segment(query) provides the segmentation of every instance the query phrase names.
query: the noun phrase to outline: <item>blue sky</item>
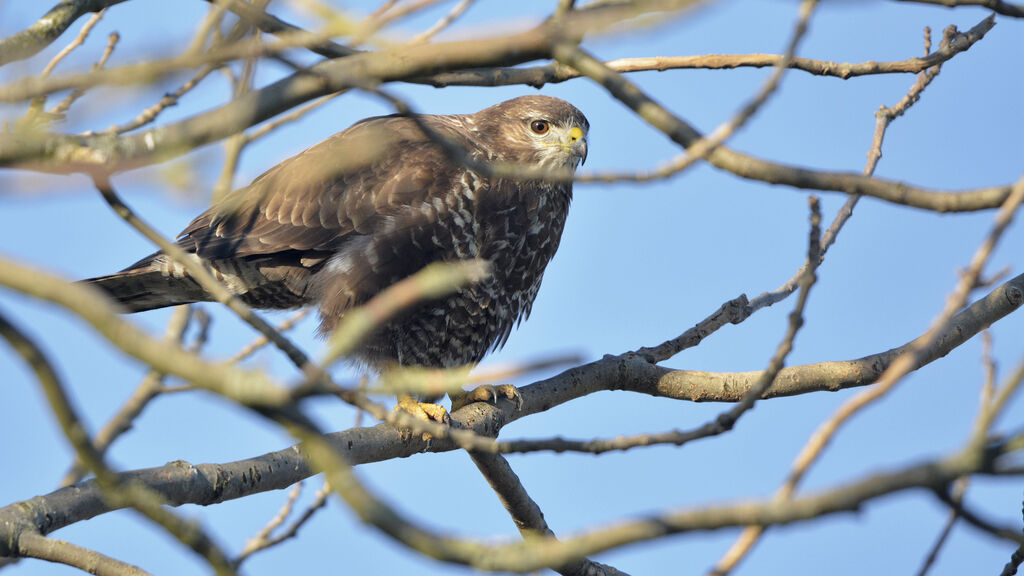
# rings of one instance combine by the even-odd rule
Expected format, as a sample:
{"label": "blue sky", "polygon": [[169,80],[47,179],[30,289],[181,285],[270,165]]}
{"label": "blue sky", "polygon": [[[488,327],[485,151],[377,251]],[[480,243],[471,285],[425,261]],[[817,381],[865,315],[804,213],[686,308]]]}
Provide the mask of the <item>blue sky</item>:
{"label": "blue sky", "polygon": [[[741,292],[753,297],[786,281],[806,254],[808,192],[750,182],[701,164],[676,178],[645,184],[579,185],[560,249],[547,273],[531,317],[487,363],[526,361],[552,352],[577,352],[590,360],[671,339]],[[556,532],[564,534],[669,509],[771,496],[810,433],[855,391],[763,401],[730,434],[677,448],[657,447],[599,456],[535,454],[508,459]],[[864,199],[822,267],[789,365],[855,358],[900,345],[924,332],[992,223],[994,212],[942,215]],[[877,175],[942,190],[1013,183],[1024,165],[1023,22],[1001,17],[985,39],[949,63],[910,112],[889,129]],[[877,471],[951,452],[967,441],[983,376],[977,338],[906,379],[897,390],[850,422],[804,483],[807,489],[824,488]],[[115,217],[81,176],[56,177],[6,170],[0,173],[0,255],[37,264],[72,279],[110,273],[153,251],[150,245]],[[879,105],[895,105],[914,81],[904,74],[843,80],[790,71],[779,92],[729,144],[758,157],[820,169],[861,171]],[[770,531],[736,574],[906,574],[915,572],[947,516],[931,495],[915,491],[875,501],[857,512]],[[111,450],[110,461],[122,470],[160,465],[168,461],[223,462],[275,451],[293,442],[261,419],[203,393],[161,397]],[[443,532],[484,538],[517,537],[507,514],[465,454],[454,451],[359,467],[360,477],[402,511]],[[601,58],[716,53],[780,53],[790,36],[797,2],[731,0],[647,31],[590,41],[585,46]],[[823,3],[798,54],[835,61],[898,60],[922,54],[922,27],[931,25],[937,42],[945,25],[971,28],[986,11],[878,1]],[[133,390],[144,370],[58,309],[0,290],[0,309],[46,345],[92,431],[98,429]],[[293,541],[249,560],[248,574],[327,570],[371,574],[471,574],[469,570],[419,557],[358,522],[334,500]],[[71,453],[28,370],[5,348],[0,348],[5,401],[0,403],[0,433],[7,436],[0,505],[49,492],[64,474]],[[606,391],[508,425],[501,438],[603,437],[695,427],[724,408]],[[542,89],[577,104],[591,122],[587,171],[651,168],[678,153],[677,147],[585,78]],[[113,7],[72,62],[94,60],[112,29],[123,37],[111,66],[153,57],[188,41],[207,4],[134,0]],[[771,70],[643,72],[629,76],[664,105],[705,132],[730,117],[757,89]],[[172,172],[195,174],[195,184],[183,192],[156,184],[168,166],[143,169],[114,179],[129,202],[165,234],[173,236],[204,208],[224,153],[214,144],[170,164]],[[135,515],[124,511],[77,524],[54,535],[164,574],[205,574],[201,561]],[[741,371],[763,369],[784,332],[792,301],[785,301],[715,335],[664,364],[691,370]],[[367,116],[391,112],[380,100],[348,94],[247,149],[235,183],[239,187],[272,165]],[[731,530],[667,538],[595,556],[631,574],[704,574],[738,533]],[[286,495],[278,491],[203,509],[185,506],[180,512],[207,524],[225,547],[236,552],[278,509]],[[959,524],[931,574],[998,573],[1013,547]],[[96,90],[78,104],[62,131],[98,129],[127,120],[160,97],[161,90]],[[470,112],[535,89],[527,87],[437,89],[405,85],[391,88],[430,113]],[[529,24],[550,2],[477,2],[447,36],[457,37]],[[967,500],[1003,525],[1020,526],[1021,480],[979,478],[971,483]],[[224,358],[253,338],[251,331],[215,305],[204,306],[214,317],[208,358]],[[993,327],[994,351],[1004,373],[1022,359],[1024,315],[1017,313]],[[160,118],[167,123],[218,106],[228,94],[225,81],[215,77]],[[987,269],[1021,271],[1024,233],[1019,223],[1009,230]],[[7,36],[41,15],[37,3],[0,2],[0,34]],[[85,20],[40,56],[0,70],[0,82],[38,71]],[[325,429],[347,428],[355,413],[324,401],[313,408]],[[280,355],[268,349],[249,362],[286,379],[296,376]],[[71,574],[70,568],[23,560],[9,574]],[[170,312],[158,310],[131,319],[159,334]],[[306,321],[293,334],[314,355],[323,348]],[[1002,420],[1003,429],[1020,429],[1024,407],[1019,397]],[[827,223],[846,197],[826,192],[821,199]],[[395,31],[422,30],[444,12],[435,10]],[[260,85],[287,72],[276,65],[261,66]],[[11,121],[21,110],[5,104],[0,117]],[[366,14],[375,4],[357,2],[351,9]],[[303,501],[320,485],[312,479]],[[281,9],[298,23],[309,19]]]}

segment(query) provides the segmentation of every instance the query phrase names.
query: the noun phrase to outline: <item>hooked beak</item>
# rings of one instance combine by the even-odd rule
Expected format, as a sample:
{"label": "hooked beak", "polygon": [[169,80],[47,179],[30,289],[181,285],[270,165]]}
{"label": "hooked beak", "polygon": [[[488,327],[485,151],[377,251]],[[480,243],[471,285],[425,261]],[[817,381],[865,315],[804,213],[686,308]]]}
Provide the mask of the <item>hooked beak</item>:
{"label": "hooked beak", "polygon": [[585,164],[588,150],[586,137],[581,128],[573,126],[569,134],[569,149],[572,154],[580,158],[580,165]]}

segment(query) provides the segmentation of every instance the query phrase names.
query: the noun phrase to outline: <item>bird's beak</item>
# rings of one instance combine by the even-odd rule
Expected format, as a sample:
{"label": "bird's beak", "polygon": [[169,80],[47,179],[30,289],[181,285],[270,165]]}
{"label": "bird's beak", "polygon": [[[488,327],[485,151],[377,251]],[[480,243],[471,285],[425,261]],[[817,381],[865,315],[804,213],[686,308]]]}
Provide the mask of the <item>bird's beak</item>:
{"label": "bird's beak", "polygon": [[581,128],[573,126],[569,134],[569,149],[571,153],[581,159],[581,164],[585,164],[588,150],[586,137]]}

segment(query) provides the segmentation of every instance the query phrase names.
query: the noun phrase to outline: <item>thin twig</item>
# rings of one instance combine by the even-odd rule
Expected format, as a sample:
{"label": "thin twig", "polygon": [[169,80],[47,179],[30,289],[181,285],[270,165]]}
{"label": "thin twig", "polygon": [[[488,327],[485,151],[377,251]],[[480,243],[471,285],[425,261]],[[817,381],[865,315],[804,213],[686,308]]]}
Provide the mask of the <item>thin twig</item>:
{"label": "thin twig", "polygon": [[982,517],[970,509],[961,501],[956,501],[946,489],[936,489],[932,492],[945,504],[961,518],[969,524],[1000,539],[1024,545],[1024,535],[1018,530],[996,524]]}
{"label": "thin twig", "polygon": [[[481,473],[495,492],[525,541],[529,542],[538,538],[555,538],[555,534],[548,525],[540,508],[526,491],[519,478],[502,455],[468,451],[469,455]],[[564,576],[629,576],[613,567],[594,562],[585,557],[551,568]]]}
{"label": "thin twig", "polygon": [[[77,100],[85,94],[85,90],[80,89],[73,90],[53,108],[48,113],[55,116],[63,116]],[[108,36],[108,42],[99,60],[93,66],[92,70],[98,70],[103,69],[117,45],[120,39],[120,35],[115,31]]]}
{"label": "thin twig", "polygon": [[245,139],[248,144],[289,123],[300,119],[307,114],[346,92],[339,92],[322,97],[295,109],[288,113],[277,117],[273,120],[262,124],[249,132],[245,133]]}
{"label": "thin twig", "polygon": [[[950,510],[948,518],[938,536],[930,549],[917,573],[917,576],[926,576],[928,572],[934,564],[938,557],[939,552],[948,540],[948,538],[960,515],[954,510]],[[967,486],[967,478],[961,478],[954,482],[952,497],[957,503],[961,502]]]}
{"label": "thin twig", "polygon": [[[271,342],[264,336],[258,336],[251,342],[226,361],[232,363],[238,363],[250,356]],[[297,312],[276,326],[276,330],[282,334],[290,330],[300,321],[305,318],[312,312],[313,308],[305,308]]]}
{"label": "thin twig", "polygon": [[[38,76],[40,80],[48,77],[59,63],[65,59],[70,53],[83,44],[94,27],[102,18],[107,9],[103,8],[94,14],[88,19],[74,39],[54,56],[44,68]],[[38,96],[32,99],[28,110],[23,118],[19,121],[19,125],[29,126],[39,122],[46,100],[45,96]]]}
{"label": "thin twig", "polygon": [[[1024,543],[1011,554],[1010,560],[1006,564],[1001,572],[1000,576],[1014,576],[1017,572],[1018,568],[1024,563]],[[1024,516],[1024,502],[1022,502],[1022,508],[1021,512],[1023,518]]]}
{"label": "thin twig", "polygon": [[411,43],[425,43],[449,26],[471,6],[475,0],[460,0],[448,13],[428,29],[417,35],[412,39]]}
{"label": "thin twig", "polygon": [[[299,529],[327,504],[327,498],[332,494],[329,483],[325,482],[321,488],[315,493],[314,499],[306,508],[301,515],[292,522],[285,531],[278,535],[272,537],[271,532],[282,524],[291,511],[291,506],[294,502],[290,495],[289,500],[281,510],[278,516],[270,523],[253,539],[247,542],[246,546],[235,561],[236,566],[255,553],[270,548],[297,536]],[[292,494],[297,495],[297,490],[293,489]],[[300,487],[302,483],[298,483],[295,488]]]}
{"label": "thin twig", "polygon": [[[183,96],[194,88],[213,71],[219,69],[219,65],[205,65],[188,80],[173,92],[165,93],[159,102],[145,109],[132,120],[124,124],[112,126],[106,131],[111,133],[120,134],[136,129],[152,122],[166,109],[176,105]],[[91,131],[82,135],[92,135]]]}

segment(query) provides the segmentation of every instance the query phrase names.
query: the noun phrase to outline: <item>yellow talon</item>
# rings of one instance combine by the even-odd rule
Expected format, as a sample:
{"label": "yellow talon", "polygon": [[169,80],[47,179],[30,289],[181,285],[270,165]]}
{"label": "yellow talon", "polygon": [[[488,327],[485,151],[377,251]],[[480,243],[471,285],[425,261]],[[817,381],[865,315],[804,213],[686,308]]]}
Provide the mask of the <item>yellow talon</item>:
{"label": "yellow talon", "polygon": [[450,394],[452,402],[452,412],[456,411],[464,406],[474,402],[484,402],[496,404],[500,396],[514,402],[517,410],[522,409],[522,397],[515,386],[505,384],[503,385],[482,385],[470,391],[459,394]]}
{"label": "yellow talon", "polygon": [[[443,424],[450,424],[450,417],[448,411],[442,406],[434,403],[420,402],[408,395],[400,395],[395,410],[402,410],[421,420],[437,422]],[[432,435],[425,431],[422,435],[422,439],[427,442],[431,441]],[[402,430],[402,435],[403,439],[408,439],[409,435],[409,430]]]}

